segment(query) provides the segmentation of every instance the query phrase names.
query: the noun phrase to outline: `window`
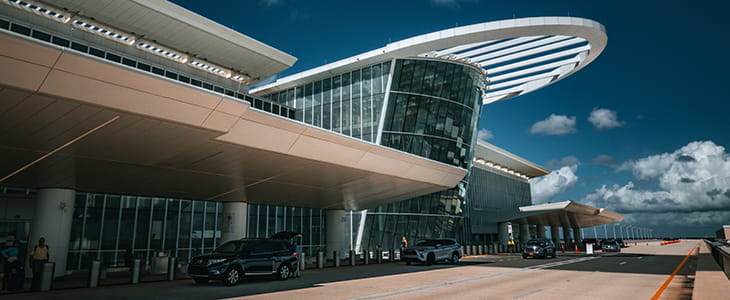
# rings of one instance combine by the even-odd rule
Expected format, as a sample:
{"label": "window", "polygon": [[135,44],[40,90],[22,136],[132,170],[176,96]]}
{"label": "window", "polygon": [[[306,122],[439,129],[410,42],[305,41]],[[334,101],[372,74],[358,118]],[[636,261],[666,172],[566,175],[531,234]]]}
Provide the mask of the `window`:
{"label": "window", "polygon": [[24,35],[30,35],[31,31],[31,29],[27,27],[18,24],[12,23],[10,29],[11,31]]}
{"label": "window", "polygon": [[178,78],[178,77],[177,73],[172,72],[168,71],[166,71],[165,74],[166,77],[172,79],[177,80]]}
{"label": "window", "polygon": [[163,76],[165,75],[165,71],[163,69],[153,66],[151,68],[152,73],[159,74],[157,75]]}
{"label": "window", "polygon": [[106,55],[106,59],[111,61],[118,62],[118,63],[121,62],[121,57],[118,55],[117,55],[111,53],[107,53]]}
{"label": "window", "polygon": [[89,54],[102,58],[105,58],[105,52],[102,50],[95,48],[91,47],[89,50]]}
{"label": "window", "polygon": [[54,36],[52,42],[57,45],[64,47],[69,47],[70,45],[70,41],[66,39],[55,36]]}
{"label": "window", "polygon": [[136,61],[127,58],[123,58],[122,61],[122,63],[128,66],[135,67],[136,67]]}
{"label": "window", "polygon": [[150,72],[149,71],[151,70],[151,66],[147,64],[140,62],[137,64],[137,68],[142,70]]}
{"label": "window", "polygon": [[33,34],[32,35],[34,38],[48,42],[50,42],[51,38],[51,35],[47,33],[41,31],[35,30],[33,30]]}
{"label": "window", "polygon": [[0,28],[7,29],[9,28],[10,24],[8,21],[0,19]]}

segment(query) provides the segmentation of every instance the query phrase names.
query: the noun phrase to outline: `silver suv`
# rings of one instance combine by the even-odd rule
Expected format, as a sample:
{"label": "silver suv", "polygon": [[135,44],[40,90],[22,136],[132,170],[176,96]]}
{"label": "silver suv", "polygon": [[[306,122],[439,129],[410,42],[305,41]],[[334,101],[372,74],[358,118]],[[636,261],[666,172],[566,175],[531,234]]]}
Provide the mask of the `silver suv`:
{"label": "silver suv", "polygon": [[430,266],[438,261],[446,261],[454,264],[458,264],[459,260],[463,255],[460,244],[454,239],[440,238],[438,239],[427,239],[417,241],[414,246],[408,247],[402,250],[401,259],[408,264],[415,262],[425,263]]}

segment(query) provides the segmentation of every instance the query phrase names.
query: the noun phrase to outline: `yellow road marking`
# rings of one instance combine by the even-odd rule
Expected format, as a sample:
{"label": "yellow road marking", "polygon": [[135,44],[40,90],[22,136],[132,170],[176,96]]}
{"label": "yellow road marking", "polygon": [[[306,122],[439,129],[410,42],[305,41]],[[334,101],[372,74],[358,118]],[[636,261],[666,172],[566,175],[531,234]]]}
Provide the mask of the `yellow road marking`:
{"label": "yellow road marking", "polygon": [[695,250],[697,247],[697,245],[692,248],[692,249],[685,257],[681,262],[674,270],[671,274],[665,281],[662,285],[655,293],[651,299],[652,300],[657,300],[668,286],[675,276],[683,266],[686,262],[690,256]]}

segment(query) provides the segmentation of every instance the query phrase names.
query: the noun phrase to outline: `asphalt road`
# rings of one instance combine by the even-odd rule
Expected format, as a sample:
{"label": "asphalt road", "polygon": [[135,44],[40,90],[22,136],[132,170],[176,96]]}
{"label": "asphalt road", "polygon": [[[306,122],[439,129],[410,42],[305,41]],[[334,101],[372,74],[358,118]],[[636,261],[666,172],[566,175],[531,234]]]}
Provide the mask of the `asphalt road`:
{"label": "asphalt road", "polygon": [[[438,299],[651,299],[690,252],[694,254],[699,241],[685,241],[671,245],[659,246],[658,242],[627,247],[620,253],[599,253],[593,256],[560,253],[557,259],[523,259],[519,256],[493,255],[464,258],[459,265],[407,265],[399,263],[313,270],[305,270],[301,278],[279,281],[263,278],[248,279],[234,287],[226,287],[218,283],[197,285],[188,280],[144,284],[133,286],[120,286],[23,294],[3,297],[9,299],[28,299],[32,298],[53,299],[219,299],[223,298],[262,299]],[[697,255],[690,255],[683,266],[661,294],[661,299],[691,299],[691,287]]]}

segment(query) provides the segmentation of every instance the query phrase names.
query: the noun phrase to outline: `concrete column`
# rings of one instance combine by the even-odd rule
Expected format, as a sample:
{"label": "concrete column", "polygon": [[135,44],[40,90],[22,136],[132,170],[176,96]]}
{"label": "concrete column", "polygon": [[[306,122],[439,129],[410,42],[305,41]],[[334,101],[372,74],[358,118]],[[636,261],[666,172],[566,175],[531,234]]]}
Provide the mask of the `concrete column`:
{"label": "concrete column", "polygon": [[326,222],[325,226],[326,230],[326,252],[331,258],[332,252],[337,250],[338,256],[343,259],[343,254],[349,250],[349,244],[346,240],[346,234],[345,230],[346,226],[346,211],[342,210],[326,210]]}
{"label": "concrete column", "polygon": [[246,237],[247,233],[247,221],[248,215],[247,208],[247,204],[243,202],[224,202],[223,204],[221,218],[221,244],[231,240],[237,240]]}
{"label": "concrete column", "polygon": [[544,238],[546,237],[545,230],[545,226],[543,225],[536,225],[536,230],[537,238]]}
{"label": "concrete column", "polygon": [[524,244],[531,239],[529,227],[531,226],[528,224],[521,224],[519,225],[520,231],[520,243],[523,244]]}
{"label": "concrete column", "polygon": [[581,228],[577,227],[575,228],[573,228],[573,236],[574,240],[577,245],[582,246],[582,232]]}
{"label": "concrete column", "polygon": [[570,242],[570,241],[572,237],[571,233],[570,228],[566,227],[562,227],[563,233],[563,237],[565,242],[566,248],[571,247],[572,245]]}
{"label": "concrete column", "polygon": [[[70,189],[50,188],[38,189],[35,211],[31,226],[28,254],[30,254],[40,238],[44,236],[46,243],[50,250],[50,256],[49,261],[55,262],[55,269],[54,273],[56,277],[65,275],[71,227],[73,218],[75,197],[75,190]],[[26,270],[26,274],[32,274],[32,272]]]}
{"label": "concrete column", "polygon": [[502,245],[507,245],[507,244],[509,240],[508,231],[508,223],[506,222],[501,222],[503,223],[498,223],[498,235],[499,243]]}
{"label": "concrete column", "polygon": [[550,226],[551,232],[551,237],[553,241],[553,243],[557,246],[555,247],[559,247],[560,239],[559,227],[555,226]]}

